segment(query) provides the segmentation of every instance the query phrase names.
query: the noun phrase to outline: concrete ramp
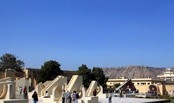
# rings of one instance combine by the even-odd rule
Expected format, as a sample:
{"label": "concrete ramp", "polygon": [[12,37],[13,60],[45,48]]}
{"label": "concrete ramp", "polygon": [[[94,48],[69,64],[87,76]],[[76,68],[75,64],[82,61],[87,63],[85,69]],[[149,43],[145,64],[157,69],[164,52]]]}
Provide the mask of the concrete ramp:
{"label": "concrete ramp", "polygon": [[46,91],[48,91],[48,92],[51,96],[52,92],[52,89],[58,85],[68,84],[67,83],[67,77],[61,76],[57,76],[54,80],[45,87],[41,92],[42,92],[42,96],[44,96]]}
{"label": "concrete ramp", "polygon": [[36,85],[35,90],[38,94],[38,96],[41,96],[41,92],[45,87],[42,83],[41,81],[40,83]]}
{"label": "concrete ramp", "polygon": [[48,86],[52,81],[47,81],[43,83],[44,87]]}
{"label": "concrete ramp", "polygon": [[81,87],[83,83],[83,79],[82,76],[74,75],[73,75],[71,79],[66,88],[66,91],[70,91],[71,92],[75,91],[79,92],[80,91],[80,87]]}
{"label": "concrete ramp", "polygon": [[96,88],[97,90],[97,85],[98,85],[97,81],[92,81],[90,84],[90,85],[86,93],[86,96],[93,96],[93,92]]}
{"label": "concrete ramp", "polygon": [[50,86],[49,84],[47,88],[46,86],[45,93],[47,90],[50,95],[50,98],[43,98],[43,103],[60,103],[58,102],[62,100],[62,90],[65,89],[65,88],[67,84],[67,77],[61,76],[57,78],[60,78],[55,81],[53,79],[53,81]]}

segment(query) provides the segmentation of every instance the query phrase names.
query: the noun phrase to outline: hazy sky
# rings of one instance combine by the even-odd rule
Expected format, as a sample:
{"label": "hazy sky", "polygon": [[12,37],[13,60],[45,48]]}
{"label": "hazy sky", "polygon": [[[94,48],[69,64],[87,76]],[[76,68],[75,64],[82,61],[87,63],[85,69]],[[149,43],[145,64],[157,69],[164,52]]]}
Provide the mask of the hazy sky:
{"label": "hazy sky", "polygon": [[25,67],[29,67],[40,68],[45,61],[52,60],[58,61],[61,65],[61,69],[77,69],[81,64],[85,64],[91,68],[95,66],[104,67],[114,67],[134,65],[142,65],[158,67],[174,67],[174,0],[0,0],[0,56],[6,53],[13,53],[25,62]]}

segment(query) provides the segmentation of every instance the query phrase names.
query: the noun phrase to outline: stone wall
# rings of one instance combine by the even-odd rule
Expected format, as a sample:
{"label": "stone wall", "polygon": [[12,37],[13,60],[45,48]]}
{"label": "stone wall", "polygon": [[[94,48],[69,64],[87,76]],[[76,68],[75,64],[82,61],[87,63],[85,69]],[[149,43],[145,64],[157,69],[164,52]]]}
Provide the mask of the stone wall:
{"label": "stone wall", "polygon": [[149,88],[149,85],[135,85],[135,87],[138,91],[139,89],[139,93],[144,93],[148,91],[149,90],[148,86]]}
{"label": "stone wall", "polygon": [[166,84],[165,87],[165,89],[168,94],[172,91],[174,91],[174,85],[170,84],[172,85],[168,84]]}
{"label": "stone wall", "polygon": [[6,78],[5,77],[5,72],[0,71],[0,79]]}
{"label": "stone wall", "polygon": [[26,86],[27,86],[27,91],[29,91],[29,80],[24,77],[22,78],[21,78],[15,81],[16,83],[16,89],[17,91],[19,87],[25,88],[23,87]]}
{"label": "stone wall", "polygon": [[12,79],[13,82],[16,78],[15,79],[16,75],[15,77],[15,72],[10,70],[7,70],[5,73],[5,77],[11,77]]}

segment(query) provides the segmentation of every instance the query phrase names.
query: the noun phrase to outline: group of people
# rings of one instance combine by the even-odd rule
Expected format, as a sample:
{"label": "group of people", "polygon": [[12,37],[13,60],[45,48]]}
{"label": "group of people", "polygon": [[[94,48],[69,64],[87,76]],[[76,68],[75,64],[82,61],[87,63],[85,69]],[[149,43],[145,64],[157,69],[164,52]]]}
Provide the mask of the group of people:
{"label": "group of people", "polygon": [[64,90],[63,89],[62,96],[62,103],[78,103],[79,94],[75,91],[72,92],[74,93],[72,93],[68,91],[67,92]]}
{"label": "group of people", "polygon": [[[23,89],[20,85],[19,89],[19,93],[23,95],[23,99],[28,99],[28,89],[30,89],[29,87],[27,90],[27,86],[24,86]],[[33,102],[33,103],[37,103],[38,101],[38,96],[36,91],[32,94]]]}
{"label": "group of people", "polygon": [[25,85],[22,89],[22,87],[19,87],[19,93],[22,94],[23,94],[23,98],[26,99],[28,99],[28,97],[27,93],[28,95],[27,88]]}
{"label": "group of people", "polygon": [[[68,91],[67,92],[64,90],[63,89],[62,96],[62,103],[78,103],[79,95],[76,91],[73,91],[72,93]],[[33,99],[33,103],[37,103],[38,101],[38,96],[36,91],[35,91],[32,96]],[[49,95],[47,90],[46,92],[46,96],[43,98],[49,98]]]}

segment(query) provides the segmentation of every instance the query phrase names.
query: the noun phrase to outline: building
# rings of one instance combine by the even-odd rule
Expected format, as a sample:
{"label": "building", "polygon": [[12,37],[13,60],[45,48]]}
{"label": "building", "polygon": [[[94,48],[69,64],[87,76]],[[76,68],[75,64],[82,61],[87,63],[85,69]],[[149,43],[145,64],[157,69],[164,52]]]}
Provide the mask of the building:
{"label": "building", "polygon": [[[145,92],[149,91],[149,87],[152,85],[154,85],[157,89],[158,90],[158,89],[163,87],[163,86],[166,82],[163,80],[155,78],[137,78],[135,79],[131,79],[132,83],[139,92],[140,93],[147,93]],[[121,85],[127,81],[129,79],[127,79],[123,77],[124,78],[114,79],[108,79],[107,86],[109,88],[114,88],[114,85],[117,84],[121,84]],[[157,92],[160,92],[160,94],[164,94],[162,90],[161,92],[159,91]]]}
{"label": "building", "polygon": [[168,68],[167,68],[165,72],[163,72],[163,74],[157,76],[157,77],[166,81],[174,81],[174,72],[173,74],[172,69]]}
{"label": "building", "polygon": [[[38,84],[37,79],[38,76],[41,69],[33,68],[24,68],[21,72],[17,72],[12,70],[0,71],[0,79],[7,78],[7,77],[11,77],[13,81],[14,80],[16,83],[16,88],[23,87],[27,85],[27,88],[30,90],[34,89],[37,84]],[[62,75],[68,77],[68,81],[69,81],[73,74],[74,76],[76,73],[76,71],[72,71],[64,70],[63,72],[64,74]]]}
{"label": "building", "polygon": [[[161,95],[168,95],[172,92],[173,94],[174,90],[174,72],[173,74],[172,69],[167,68],[165,72],[164,71],[163,75],[158,75],[157,78],[139,78],[131,79],[132,83],[139,92],[140,93],[145,93],[152,89],[153,86],[153,90],[155,87],[156,92]],[[125,83],[125,82],[129,80],[128,79],[123,77],[122,78],[112,79],[108,79],[107,83],[107,87],[110,88],[115,88],[116,83],[117,84],[121,84],[121,85]]]}
{"label": "building", "polygon": [[[137,78],[135,79],[131,79],[133,84],[136,86],[147,85],[157,84],[160,83],[164,83],[164,80],[159,79],[155,78],[157,79],[153,78]],[[119,79],[108,79],[107,85],[110,89],[111,88],[116,84],[122,84],[126,81],[129,80],[123,77]]]}

